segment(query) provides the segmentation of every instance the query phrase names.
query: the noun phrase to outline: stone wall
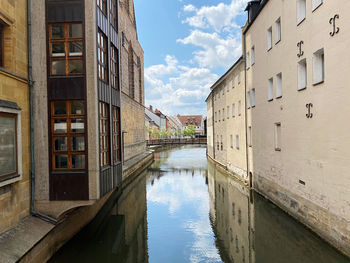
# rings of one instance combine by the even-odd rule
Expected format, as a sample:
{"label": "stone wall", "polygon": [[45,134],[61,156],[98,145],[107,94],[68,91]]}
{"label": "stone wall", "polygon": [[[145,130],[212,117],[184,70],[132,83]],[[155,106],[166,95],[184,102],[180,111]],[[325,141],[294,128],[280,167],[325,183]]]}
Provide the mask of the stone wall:
{"label": "stone wall", "polygon": [[29,215],[30,199],[30,122],[29,99],[29,94],[27,76],[27,18],[26,0],[0,0],[0,20],[5,23],[4,30],[4,46],[3,69],[0,70],[0,99],[3,100],[17,103],[20,108],[21,122],[21,149],[18,149],[18,154],[21,150],[22,166],[22,172],[21,177],[0,182],[0,233],[11,227],[23,218]]}

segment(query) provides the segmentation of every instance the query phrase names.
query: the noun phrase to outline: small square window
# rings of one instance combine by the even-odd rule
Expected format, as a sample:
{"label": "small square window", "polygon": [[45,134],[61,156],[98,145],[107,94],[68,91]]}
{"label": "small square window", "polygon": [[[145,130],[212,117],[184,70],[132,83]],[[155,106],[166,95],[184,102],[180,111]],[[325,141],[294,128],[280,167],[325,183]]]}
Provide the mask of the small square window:
{"label": "small square window", "polygon": [[275,44],[279,43],[281,40],[281,17],[280,19],[279,17],[275,23]]}
{"label": "small square window", "polygon": [[306,59],[302,59],[298,64],[298,90],[301,90],[306,89],[307,85],[307,66]]}
{"label": "small square window", "polygon": [[270,50],[272,47],[272,27],[270,27],[267,31],[267,50]]}
{"label": "small square window", "polygon": [[241,101],[239,101],[238,104],[238,115],[241,116]]}
{"label": "small square window", "polygon": [[280,73],[276,75],[276,98],[281,98],[282,96],[282,73]]}
{"label": "small square window", "polygon": [[313,11],[319,7],[323,2],[323,0],[312,0],[312,11]]}
{"label": "small square window", "polygon": [[313,54],[313,84],[315,85],[320,83],[324,81],[324,77],[325,73],[324,68],[324,49],[321,49],[319,50]]}
{"label": "small square window", "polygon": [[272,101],[273,99],[273,78],[270,78],[268,81],[268,101]]}
{"label": "small square window", "polygon": [[306,0],[297,0],[297,23],[300,24],[306,17]]}
{"label": "small square window", "polygon": [[236,135],[236,149],[239,149],[239,135]]}
{"label": "small square window", "polygon": [[275,126],[274,135],[275,151],[281,151],[281,123],[275,123],[274,128]]}

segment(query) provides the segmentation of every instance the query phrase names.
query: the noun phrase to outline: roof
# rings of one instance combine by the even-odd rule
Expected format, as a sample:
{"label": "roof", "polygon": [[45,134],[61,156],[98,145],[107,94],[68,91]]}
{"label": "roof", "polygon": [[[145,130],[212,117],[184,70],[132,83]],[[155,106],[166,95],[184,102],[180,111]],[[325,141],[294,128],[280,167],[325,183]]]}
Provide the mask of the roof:
{"label": "roof", "polygon": [[185,116],[177,115],[177,117],[183,126],[193,125],[196,126],[201,126],[202,124],[202,119],[203,119],[202,115],[187,115]]}
{"label": "roof", "polygon": [[247,34],[246,33],[254,22],[256,18],[257,18],[262,10],[269,0],[253,0],[253,1],[248,2],[247,6],[245,10],[246,11],[248,11],[250,6],[251,6],[252,2],[258,2],[260,1],[260,4],[259,9],[250,23],[249,22],[243,32],[243,34]]}

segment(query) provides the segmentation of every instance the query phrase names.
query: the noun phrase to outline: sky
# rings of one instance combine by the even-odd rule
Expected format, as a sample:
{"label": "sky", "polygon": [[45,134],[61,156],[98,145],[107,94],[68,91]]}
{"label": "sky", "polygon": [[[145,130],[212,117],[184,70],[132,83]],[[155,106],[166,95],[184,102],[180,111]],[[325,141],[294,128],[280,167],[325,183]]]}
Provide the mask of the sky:
{"label": "sky", "polygon": [[211,0],[134,0],[138,37],[144,51],[145,99],[146,106],[152,105],[154,109],[157,108],[167,115],[206,115],[206,105],[205,100],[209,94],[211,85],[232,66],[237,59],[242,55],[241,46],[241,26],[245,25],[246,17],[245,8],[248,0],[223,0],[217,1]]}

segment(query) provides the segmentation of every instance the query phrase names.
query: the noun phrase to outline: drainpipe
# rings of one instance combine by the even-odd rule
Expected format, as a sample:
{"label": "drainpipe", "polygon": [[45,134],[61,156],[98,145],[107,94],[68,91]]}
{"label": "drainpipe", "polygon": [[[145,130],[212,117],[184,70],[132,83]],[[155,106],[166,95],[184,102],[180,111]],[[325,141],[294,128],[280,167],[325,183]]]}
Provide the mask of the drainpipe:
{"label": "drainpipe", "polygon": [[30,210],[30,214],[34,216],[38,217],[45,221],[55,224],[59,221],[54,218],[36,211],[35,212],[34,206],[34,202],[35,180],[35,176],[34,153],[34,125],[33,118],[34,120],[33,111],[33,99],[34,93],[33,95],[34,82],[32,76],[32,53],[31,38],[31,0],[27,0],[27,37],[28,51],[27,49],[28,55],[28,81],[30,97],[30,139],[31,161],[31,176],[30,174],[31,182],[31,189]]}

